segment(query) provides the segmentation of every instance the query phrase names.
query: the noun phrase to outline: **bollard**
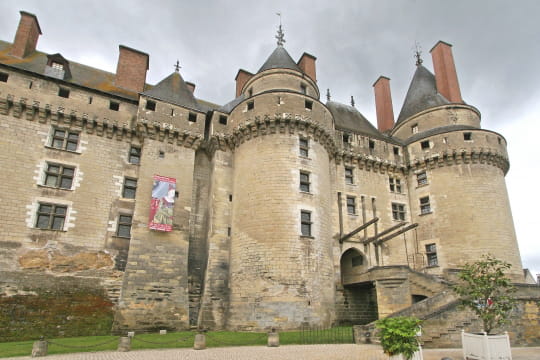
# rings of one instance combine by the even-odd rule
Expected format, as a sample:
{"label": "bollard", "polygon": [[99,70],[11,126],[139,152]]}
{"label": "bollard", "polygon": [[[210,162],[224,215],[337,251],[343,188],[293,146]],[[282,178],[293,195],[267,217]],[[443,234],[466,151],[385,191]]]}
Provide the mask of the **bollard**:
{"label": "bollard", "polygon": [[160,330],[159,333],[161,335],[166,335],[167,334],[167,330],[166,329],[164,330]]}
{"label": "bollard", "polygon": [[123,336],[125,337],[120,337],[118,346],[117,351],[122,352],[127,352],[131,350],[131,337],[127,336]]}
{"label": "bollard", "polygon": [[206,338],[204,333],[199,333],[195,335],[194,346],[193,348],[196,350],[201,350],[206,349]]}
{"label": "bollard", "polygon": [[268,333],[268,337],[267,346],[270,347],[278,347],[280,346],[279,339],[279,334],[273,327],[271,331],[271,332]]}
{"label": "bollard", "polygon": [[34,341],[31,356],[33,357],[37,357],[46,356],[48,351],[48,345],[47,341],[44,340]]}

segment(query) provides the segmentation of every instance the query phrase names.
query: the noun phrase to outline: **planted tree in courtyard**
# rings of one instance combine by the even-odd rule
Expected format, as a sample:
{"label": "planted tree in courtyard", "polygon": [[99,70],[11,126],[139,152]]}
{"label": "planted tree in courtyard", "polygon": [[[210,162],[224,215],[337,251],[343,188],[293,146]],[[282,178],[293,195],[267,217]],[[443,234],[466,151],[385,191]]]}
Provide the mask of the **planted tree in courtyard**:
{"label": "planted tree in courtyard", "polygon": [[454,286],[454,290],[461,298],[461,304],[476,313],[483,323],[483,331],[489,334],[493,329],[506,323],[509,314],[515,304],[514,294],[516,290],[506,273],[511,267],[511,264],[495,258],[491,255],[482,255],[481,259],[473,263],[468,263],[463,266],[458,276],[459,282]]}

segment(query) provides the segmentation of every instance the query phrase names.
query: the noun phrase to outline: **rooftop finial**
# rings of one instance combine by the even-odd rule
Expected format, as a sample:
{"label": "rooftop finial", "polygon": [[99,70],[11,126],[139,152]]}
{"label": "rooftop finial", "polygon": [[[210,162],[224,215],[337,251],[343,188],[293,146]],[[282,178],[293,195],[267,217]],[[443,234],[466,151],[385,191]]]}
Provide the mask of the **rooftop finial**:
{"label": "rooftop finial", "polygon": [[330,91],[328,87],[326,95],[327,101],[330,101],[331,99]]}
{"label": "rooftop finial", "polygon": [[351,106],[354,107],[355,105],[354,97],[351,95]]}
{"label": "rooftop finial", "polygon": [[175,70],[175,72],[179,72],[179,69],[182,67],[179,65],[179,61],[178,59],[175,65],[174,64]]}
{"label": "rooftop finial", "polygon": [[275,37],[277,40],[277,45],[280,46],[284,46],[282,45],[286,42],[284,38],[284,33],[282,29],[281,17],[281,13],[276,13],[277,16],[278,14],[280,21],[280,23],[278,29],[277,34]]}
{"label": "rooftop finial", "polygon": [[423,61],[421,58],[421,47],[418,42],[415,42],[415,53],[414,57],[416,58],[416,66],[420,66],[423,62]]}

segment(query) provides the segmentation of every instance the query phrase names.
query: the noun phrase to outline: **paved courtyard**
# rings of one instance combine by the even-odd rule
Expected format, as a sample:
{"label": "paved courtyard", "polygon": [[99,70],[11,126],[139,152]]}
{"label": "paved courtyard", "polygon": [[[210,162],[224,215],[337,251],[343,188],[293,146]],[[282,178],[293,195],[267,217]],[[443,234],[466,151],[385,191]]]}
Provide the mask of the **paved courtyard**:
{"label": "paved courtyard", "polygon": [[[50,355],[45,357],[46,360],[180,360],[282,360],[286,359],[299,360],[387,360],[388,358],[378,345],[365,345],[342,344],[338,345],[290,345],[273,348],[262,346],[230,347],[222,348],[212,348],[204,350],[183,349],[141,350],[122,353],[109,351],[90,353],[81,353],[58,355]],[[444,357],[449,357],[455,360],[463,360],[461,349],[424,349],[423,354],[424,360],[439,360]],[[529,348],[512,348],[513,360],[540,360],[540,347],[533,347]],[[34,359],[28,356],[24,357],[7,358],[5,359],[19,360]]]}

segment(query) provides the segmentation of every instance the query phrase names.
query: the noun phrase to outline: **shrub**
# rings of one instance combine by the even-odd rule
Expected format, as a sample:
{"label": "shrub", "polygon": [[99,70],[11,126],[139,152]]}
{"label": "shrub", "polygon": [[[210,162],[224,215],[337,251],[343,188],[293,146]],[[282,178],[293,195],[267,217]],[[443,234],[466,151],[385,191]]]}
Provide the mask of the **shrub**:
{"label": "shrub", "polygon": [[417,337],[417,334],[420,329],[421,320],[414,317],[393,317],[379,320],[376,322],[376,326],[380,331],[379,336],[384,352],[391,356],[401,354],[407,359],[411,359],[413,355],[419,348]]}

